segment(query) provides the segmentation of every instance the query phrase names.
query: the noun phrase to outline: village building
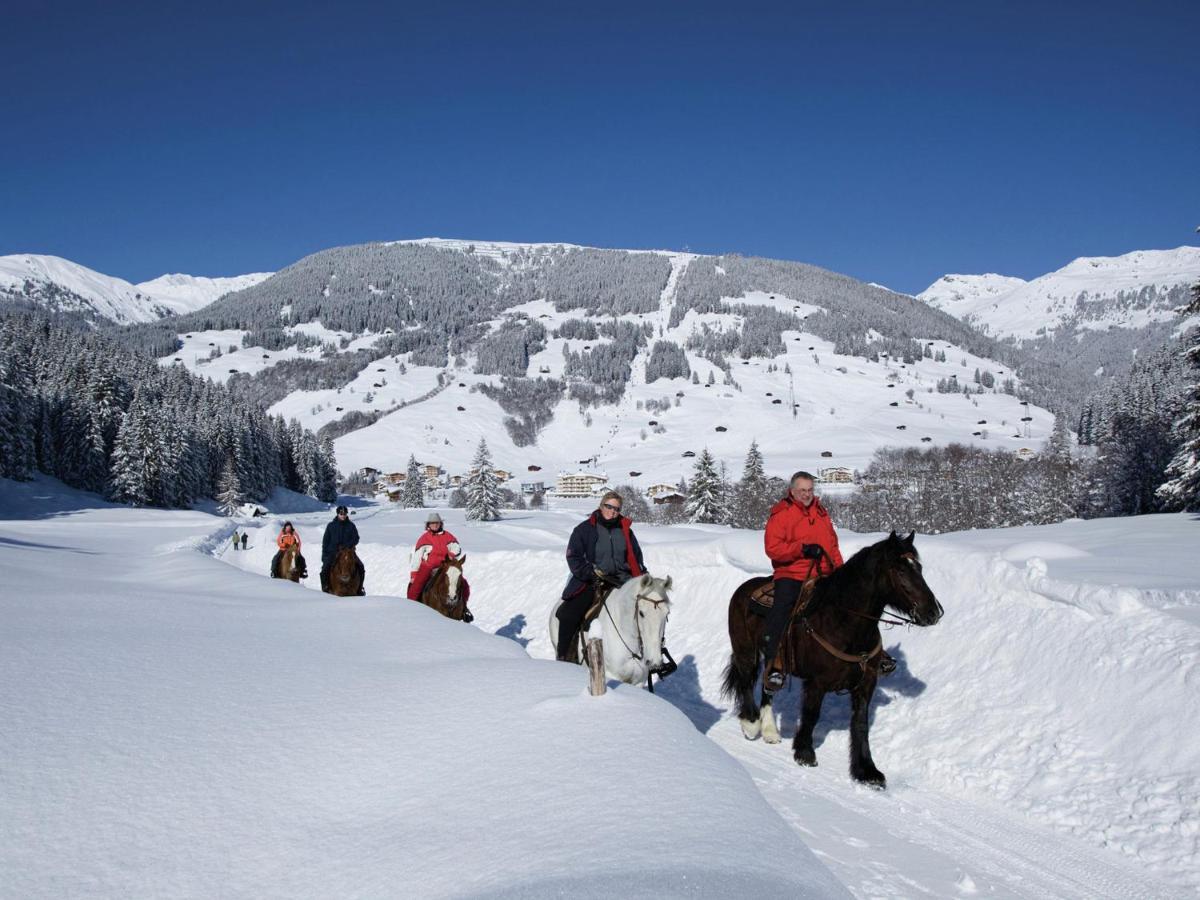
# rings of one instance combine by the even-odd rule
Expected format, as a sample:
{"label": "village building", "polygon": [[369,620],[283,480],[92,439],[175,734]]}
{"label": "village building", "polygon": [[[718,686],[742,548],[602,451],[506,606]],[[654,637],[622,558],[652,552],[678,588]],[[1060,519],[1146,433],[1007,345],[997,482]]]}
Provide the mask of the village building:
{"label": "village building", "polygon": [[658,483],[649,486],[644,493],[651,498],[655,498],[661,495],[677,491],[678,485],[674,484]]}
{"label": "village building", "polygon": [[609,482],[605,473],[584,472],[567,472],[558,474],[555,494],[559,497],[591,498]]}
{"label": "village building", "polygon": [[686,496],[673,487],[670,491],[661,492],[653,496],[653,501],[655,505],[670,505],[675,506],[683,504],[686,500]]}
{"label": "village building", "polygon": [[818,469],[818,481],[825,483],[853,483],[854,479],[852,470],[848,467],[836,466]]}

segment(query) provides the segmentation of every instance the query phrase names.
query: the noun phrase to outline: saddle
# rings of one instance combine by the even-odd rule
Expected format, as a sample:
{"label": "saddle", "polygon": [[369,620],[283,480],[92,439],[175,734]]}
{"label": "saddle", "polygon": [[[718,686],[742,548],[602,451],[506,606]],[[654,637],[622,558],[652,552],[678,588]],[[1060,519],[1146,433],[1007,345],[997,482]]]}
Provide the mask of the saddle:
{"label": "saddle", "polygon": [[594,584],[595,599],[593,603],[588,609],[572,639],[570,647],[570,657],[578,661],[582,661],[582,654],[581,641],[583,633],[595,619],[599,617],[607,598],[619,585],[606,579],[597,578]]}
{"label": "saddle", "polygon": [[[757,615],[765,617],[774,604],[774,591],[775,583],[773,579],[767,577],[762,585],[754,589],[750,595],[749,611]],[[793,618],[800,618],[811,599],[817,578],[809,578],[804,582],[794,611]]]}

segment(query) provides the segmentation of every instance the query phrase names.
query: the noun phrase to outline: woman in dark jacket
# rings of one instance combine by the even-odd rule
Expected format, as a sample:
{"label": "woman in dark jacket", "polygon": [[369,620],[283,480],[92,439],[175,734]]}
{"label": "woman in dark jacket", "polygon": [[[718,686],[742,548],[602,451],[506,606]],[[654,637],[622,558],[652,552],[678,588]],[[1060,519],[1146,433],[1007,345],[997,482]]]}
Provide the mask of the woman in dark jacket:
{"label": "woman in dark jacket", "polygon": [[597,570],[609,581],[619,585],[646,572],[641,549],[631,527],[631,520],[621,515],[622,496],[614,491],[609,491],[602,497],[599,508],[572,531],[566,552],[567,562],[571,575],[562,594],[562,602],[556,614],[559,624],[557,659],[575,662],[569,658],[570,648],[584,616],[594,601]]}

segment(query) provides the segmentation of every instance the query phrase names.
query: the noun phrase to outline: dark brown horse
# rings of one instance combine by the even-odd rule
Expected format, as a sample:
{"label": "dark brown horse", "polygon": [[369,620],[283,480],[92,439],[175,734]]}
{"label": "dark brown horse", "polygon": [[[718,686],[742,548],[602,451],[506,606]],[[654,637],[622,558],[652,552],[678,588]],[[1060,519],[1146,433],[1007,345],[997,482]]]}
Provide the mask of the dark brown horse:
{"label": "dark brown horse", "polygon": [[[812,597],[801,612],[799,607],[782,647],[789,673],[803,679],[803,700],[800,720],[793,742],[793,756],[800,765],[817,766],[812,738],[825,695],[831,691],[849,691],[852,701],[850,732],[850,773],[855,780],[883,788],[887,781],[872,760],[868,739],[870,705],[884,657],[878,622],[886,607],[893,608],[914,625],[935,625],[944,612],[924,579],[911,532],[905,539],[892,532],[889,537],[856,553],[841,567],[812,585]],[[729,610],[729,629],[732,651],[723,686],[724,695],[735,699],[744,734],[750,740],[762,735],[766,743],[777,743],[780,738],[773,717],[770,694],[761,693],[761,708],[752,694],[759,671],[765,618],[750,609],[752,592],[771,579],[757,577],[742,584],[732,595]]]}
{"label": "dark brown horse", "polygon": [[462,572],[466,554],[456,557],[448,556],[428,579],[420,594],[420,602],[436,610],[450,619],[471,621],[473,618],[467,610],[465,584]]}
{"label": "dark brown horse", "polygon": [[363,584],[363,567],[353,547],[343,547],[338,553],[329,569],[328,578],[329,588],[328,592],[336,596],[358,596]]}

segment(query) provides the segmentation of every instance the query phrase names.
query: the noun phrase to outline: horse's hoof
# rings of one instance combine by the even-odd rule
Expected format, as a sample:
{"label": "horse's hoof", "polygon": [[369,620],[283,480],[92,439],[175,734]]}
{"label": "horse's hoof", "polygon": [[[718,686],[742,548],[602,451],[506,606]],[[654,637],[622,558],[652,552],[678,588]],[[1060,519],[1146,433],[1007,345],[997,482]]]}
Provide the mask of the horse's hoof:
{"label": "horse's hoof", "polygon": [[874,768],[860,772],[853,772],[851,773],[854,780],[866,786],[882,790],[886,789],[886,779],[883,773]]}
{"label": "horse's hoof", "polygon": [[773,713],[769,707],[763,707],[760,717],[760,722],[763,740],[768,744],[779,744],[781,739],[774,720]]}
{"label": "horse's hoof", "polygon": [[807,749],[797,750],[794,753],[794,758],[798,765],[809,767],[816,767],[818,764],[814,749],[808,748]]}
{"label": "horse's hoof", "polygon": [[744,736],[747,740],[755,740],[760,737],[761,729],[760,722],[757,720],[740,719],[741,728]]}

